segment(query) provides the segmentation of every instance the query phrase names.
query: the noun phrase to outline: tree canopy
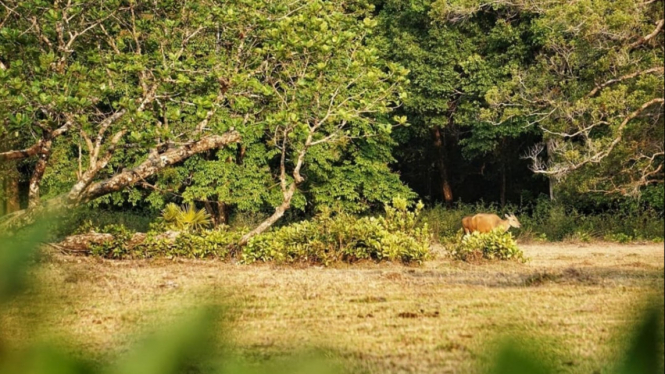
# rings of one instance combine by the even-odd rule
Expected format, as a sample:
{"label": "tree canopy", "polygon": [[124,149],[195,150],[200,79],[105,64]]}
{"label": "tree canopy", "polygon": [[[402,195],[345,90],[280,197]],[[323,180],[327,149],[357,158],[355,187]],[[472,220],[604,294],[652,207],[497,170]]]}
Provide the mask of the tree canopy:
{"label": "tree canopy", "polygon": [[576,193],[635,197],[650,188],[663,189],[663,1],[580,0],[576,2],[535,0],[502,1],[460,0],[355,0],[347,2],[266,0],[256,1],[114,0],[101,3],[84,0],[6,0],[0,3],[0,158],[7,175],[21,175],[19,186],[6,184],[4,195],[25,191],[25,214],[52,201],[70,206],[81,204],[132,204],[155,210],[174,200],[202,205],[223,224],[231,211],[266,212],[269,217],[242,240],[266,229],[292,208],[310,213],[325,206],[361,213],[398,196],[448,202],[484,198],[503,202],[547,192],[547,186]]}

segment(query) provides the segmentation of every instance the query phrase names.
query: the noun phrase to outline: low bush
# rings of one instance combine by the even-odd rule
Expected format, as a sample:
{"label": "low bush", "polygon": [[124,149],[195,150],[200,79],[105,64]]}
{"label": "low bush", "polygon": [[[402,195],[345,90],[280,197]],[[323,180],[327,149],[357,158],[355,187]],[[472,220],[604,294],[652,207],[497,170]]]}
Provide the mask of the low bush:
{"label": "low bush", "polygon": [[501,260],[516,260],[524,262],[526,261],[522,251],[518,247],[511,233],[509,232],[503,233],[499,230],[495,230],[489,233],[483,233],[475,232],[468,235],[462,236],[461,232],[458,233],[458,241],[445,246],[452,258],[464,261],[474,260],[482,258],[492,260],[496,259]]}
{"label": "low bush", "polygon": [[[111,234],[114,238],[111,240],[96,244],[91,244],[91,255],[114,259],[122,259],[134,256],[128,245],[134,233],[122,224],[111,224],[99,229],[92,228],[88,231]],[[83,227],[88,227],[91,223],[87,222]]]}
{"label": "low bush", "polygon": [[121,225],[133,232],[145,232],[149,230],[151,224],[157,217],[157,213],[149,211],[127,210],[122,211],[90,206],[81,206],[67,211],[63,217],[49,221],[48,241],[60,241],[65,237],[73,234],[85,232],[94,227],[104,227],[112,225]]}
{"label": "low bush", "polygon": [[230,254],[230,250],[235,243],[241,238],[241,232],[228,231],[226,227],[219,227],[214,230],[202,230],[195,233],[187,232],[180,232],[175,239],[161,237],[159,233],[155,232],[149,232],[145,241],[134,252],[144,258],[161,256],[172,257],[199,258],[225,258]]}
{"label": "low bush", "polygon": [[385,217],[365,217],[359,218],[345,213],[326,210],[311,220],[288,225],[256,237],[242,250],[243,261],[249,263],[257,261],[300,262],[310,262],[328,264],[338,261],[352,262],[363,259],[400,261],[405,262],[420,262],[428,256],[431,235],[427,223],[419,224],[418,218],[423,208],[422,202],[418,204],[413,211],[409,210],[405,199],[396,198],[391,205],[385,205]]}

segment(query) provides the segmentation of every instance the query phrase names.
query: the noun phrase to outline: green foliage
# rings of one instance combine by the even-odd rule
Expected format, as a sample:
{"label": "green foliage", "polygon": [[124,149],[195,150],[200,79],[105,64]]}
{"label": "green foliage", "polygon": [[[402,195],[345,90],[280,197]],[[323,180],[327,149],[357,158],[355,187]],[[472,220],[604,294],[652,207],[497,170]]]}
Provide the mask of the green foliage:
{"label": "green foliage", "polygon": [[614,234],[609,234],[603,237],[607,241],[615,242],[624,244],[628,243],[634,240],[634,237],[627,235],[623,233],[618,233]]}
{"label": "green foliage", "polygon": [[385,205],[385,216],[357,218],[341,211],[334,215],[331,210],[326,209],[311,220],[292,224],[256,237],[243,249],[243,258],[244,262],[265,261],[292,262],[310,262],[328,264],[338,261],[352,262],[364,259],[410,262],[420,262],[428,257],[431,234],[427,224],[418,224],[418,217],[424,206],[420,202],[413,211],[409,211],[407,200],[395,197],[392,204]]}
{"label": "green foliage", "polygon": [[663,237],[663,218],[661,214],[650,207],[619,205],[612,207],[603,207],[585,214],[563,202],[552,202],[545,198],[540,198],[535,203],[522,206],[507,205],[502,208],[495,204],[485,204],[481,202],[474,204],[457,204],[451,208],[436,206],[423,212],[436,238],[442,243],[459,242],[458,232],[461,227],[462,218],[479,213],[495,213],[502,217],[504,213],[514,212],[518,217],[522,226],[519,230],[511,229],[516,234],[516,239],[527,240],[560,241],[566,239],[585,241],[602,239],[616,241],[621,237],[625,241],[656,240]]}
{"label": "green foliage", "polygon": [[105,226],[101,229],[93,231],[112,235],[112,239],[110,240],[99,243],[91,244],[91,255],[112,259],[124,259],[132,256],[132,252],[128,248],[129,241],[131,240],[134,233],[121,224],[113,224]]}
{"label": "green foliage", "polygon": [[477,260],[481,258],[492,260],[517,260],[523,262],[527,261],[522,252],[518,247],[511,233],[507,232],[504,233],[499,230],[495,230],[489,233],[483,233],[475,232],[461,237],[458,243],[449,244],[446,247],[452,258],[460,260],[467,261]]}
{"label": "green foliage", "polygon": [[199,231],[206,227],[210,226],[211,222],[210,215],[203,209],[197,210],[194,206],[190,204],[184,207],[179,207],[175,204],[169,203],[162,212],[162,218],[169,229],[181,231]]}
{"label": "green foliage", "polygon": [[170,237],[164,237],[160,232],[149,232],[146,240],[134,251],[142,257],[165,257],[172,258],[176,257],[193,258],[227,258],[231,249],[241,236],[240,232],[232,231],[228,231],[226,227],[219,227],[214,230],[201,230],[194,233],[183,232],[178,234],[174,240]]}
{"label": "green foliage", "polygon": [[156,212],[146,211],[140,211],[133,209],[110,209],[102,207],[93,207],[89,205],[85,205],[77,208],[68,210],[66,215],[60,217],[49,221],[49,227],[48,232],[50,241],[60,241],[65,237],[70,235],[88,232],[92,229],[97,228],[102,228],[107,226],[116,224],[125,226],[128,230],[135,232],[145,232],[149,230],[151,222],[157,218]]}

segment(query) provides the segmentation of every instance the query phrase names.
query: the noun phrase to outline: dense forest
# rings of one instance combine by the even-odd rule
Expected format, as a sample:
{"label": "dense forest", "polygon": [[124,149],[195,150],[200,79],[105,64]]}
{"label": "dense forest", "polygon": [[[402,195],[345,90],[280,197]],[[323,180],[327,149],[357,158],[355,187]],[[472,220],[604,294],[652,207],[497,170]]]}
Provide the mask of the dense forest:
{"label": "dense forest", "polygon": [[46,207],[87,208],[93,217],[107,211],[157,216],[169,202],[204,209],[216,225],[250,221],[241,244],[274,225],[309,217],[327,209],[360,215],[378,210],[395,197],[424,202],[427,208],[472,210],[469,205],[534,215],[543,204],[564,214],[626,214],[662,222],[664,178],[663,3],[657,0],[499,1],[464,0],[236,1],[133,0],[87,1],[3,0],[0,4],[0,148],[3,225],[18,225]]}

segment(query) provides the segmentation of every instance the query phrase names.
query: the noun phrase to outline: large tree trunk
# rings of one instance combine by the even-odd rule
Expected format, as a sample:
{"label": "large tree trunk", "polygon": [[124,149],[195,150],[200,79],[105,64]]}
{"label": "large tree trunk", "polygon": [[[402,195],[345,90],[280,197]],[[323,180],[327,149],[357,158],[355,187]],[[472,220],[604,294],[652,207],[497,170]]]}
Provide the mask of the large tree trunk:
{"label": "large tree trunk", "polygon": [[206,200],[204,203],[205,208],[208,213],[212,218],[213,222],[215,228],[219,226],[228,224],[229,217],[228,208],[225,202],[219,201],[214,202],[214,206],[211,201]]}
{"label": "large tree trunk", "polygon": [[214,135],[205,137],[197,141],[192,141],[177,148],[168,150],[163,153],[152,155],[145,161],[134,168],[113,176],[103,181],[91,184],[86,188],[80,188],[83,183],[78,182],[68,194],[60,196],[43,203],[15,213],[3,219],[0,223],[0,230],[18,228],[31,223],[39,216],[52,214],[62,209],[70,208],[79,204],[87,202],[110,193],[118,191],[138,183],[144,179],[153,175],[165,167],[178,163],[195,154],[222,147],[228,144],[240,141],[240,134],[234,130],[221,135]]}
{"label": "large tree trunk", "polygon": [[[113,234],[91,232],[87,233],[69,236],[54,246],[64,250],[69,253],[89,254],[93,245],[98,245],[113,240],[114,238]],[[130,249],[144,243],[147,237],[146,233],[134,233],[127,243],[124,244]],[[174,231],[167,231],[156,236],[155,240],[171,243],[175,241],[180,234],[180,232]]]}
{"label": "large tree trunk", "polygon": [[104,195],[122,190],[127,187],[133,185],[146,178],[153,175],[163,168],[176,164],[196,154],[215,149],[240,141],[240,134],[236,131],[231,131],[221,135],[213,135],[205,137],[197,141],[192,141],[180,147],[168,150],[160,154],[154,154],[148,157],[148,159],[134,168],[115,175],[107,180],[92,184],[82,190],[75,188],[68,195],[68,199],[69,203],[76,203],[87,202]]}
{"label": "large tree trunk", "polygon": [[506,167],[506,162],[504,158],[502,158],[501,161],[501,176],[500,197],[500,201],[501,207],[504,207],[506,203],[506,188],[507,190],[506,181],[506,176],[507,172]]}
{"label": "large tree trunk", "polygon": [[20,201],[19,178],[18,173],[14,168],[7,179],[6,197],[7,199],[6,205],[7,209],[6,208],[7,213],[12,213],[20,210]]}
{"label": "large tree trunk", "polygon": [[279,220],[289,208],[294,193],[296,189],[296,184],[292,182],[288,189],[284,192],[283,197],[283,202],[276,208],[274,213],[255,228],[243,236],[238,243],[238,246],[241,247],[247,244],[253,237],[262,233],[272,226],[275,222]]}
{"label": "large tree trunk", "polygon": [[43,142],[35,168],[33,172],[29,183],[28,204],[28,208],[32,208],[40,204],[40,185],[51,155],[52,139],[48,138]]}
{"label": "large tree trunk", "polygon": [[[548,161],[551,161],[554,155],[554,144],[552,139],[547,140],[547,153]],[[549,191],[550,201],[554,201],[555,200],[554,191],[554,184],[555,182],[553,176],[548,176],[549,186]]]}
{"label": "large tree trunk", "polygon": [[431,130],[433,137],[433,143],[436,150],[437,160],[436,158],[436,163],[441,183],[441,192],[445,203],[450,206],[453,202],[453,194],[448,171],[446,152],[444,142],[444,136],[443,132],[439,126],[434,126]]}

